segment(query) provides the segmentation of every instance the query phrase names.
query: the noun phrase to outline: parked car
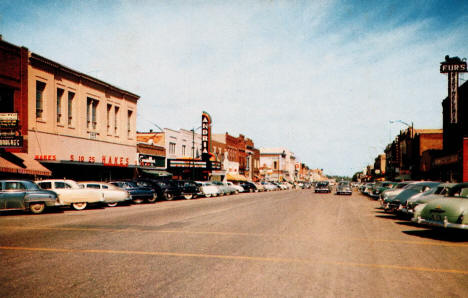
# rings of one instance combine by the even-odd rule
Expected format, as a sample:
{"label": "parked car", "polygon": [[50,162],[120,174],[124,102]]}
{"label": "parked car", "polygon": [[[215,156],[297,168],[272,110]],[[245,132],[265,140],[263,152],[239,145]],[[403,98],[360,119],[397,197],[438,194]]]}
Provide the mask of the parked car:
{"label": "parked car", "polygon": [[243,181],[239,183],[242,188],[244,189],[244,192],[254,192],[258,191],[256,185],[254,183],[246,181]]}
{"label": "parked car", "polygon": [[405,181],[403,182],[398,182],[396,186],[391,189],[386,190],[381,193],[379,199],[381,207],[384,208],[385,202],[388,199],[394,197],[400,193],[410,184],[414,183],[416,182],[410,181]]}
{"label": "parked car", "polygon": [[331,191],[331,186],[329,182],[327,181],[321,181],[317,183],[315,187],[315,193],[330,193]]}
{"label": "parked car", "polygon": [[153,190],[151,188],[138,186],[136,182],[132,181],[110,181],[109,183],[122,189],[126,190],[130,195],[134,203],[139,204],[143,203],[146,200],[151,203],[153,203],[157,200],[157,196]]}
{"label": "parked car", "polygon": [[35,181],[35,182],[40,188],[53,191],[57,193],[60,204],[66,206],[70,206],[77,210],[82,210],[86,208],[88,204],[99,203],[104,201],[102,194],[99,193],[92,190],[81,188],[76,181],[72,180],[64,179],[49,179],[45,180]]}
{"label": "parked car", "polygon": [[447,198],[436,199],[424,204],[419,205],[418,208],[422,208],[419,214],[412,219],[413,221],[423,225],[445,228],[468,230],[468,183],[460,183],[451,188]]}
{"label": "parked car", "polygon": [[279,189],[280,188],[276,185],[270,182],[264,181],[266,182],[262,182],[262,184],[265,190],[268,191],[274,191]]}
{"label": "parked car", "polygon": [[380,182],[375,185],[369,195],[375,200],[379,199],[381,193],[382,193],[387,190],[392,189],[397,186],[398,182],[384,181],[382,182]]}
{"label": "parked car", "polygon": [[227,182],[226,182],[228,186],[229,186],[235,189],[235,193],[237,193],[244,192],[244,188],[242,186],[232,183],[234,182],[229,181]]}
{"label": "parked car", "polygon": [[259,182],[253,182],[253,183],[256,187],[256,192],[262,192],[267,190],[265,189],[263,184]]}
{"label": "parked car", "polygon": [[218,187],[213,184],[212,182],[208,181],[196,181],[197,185],[198,184],[200,192],[199,193],[199,194],[208,198],[211,197],[215,197],[220,195],[220,191]]}
{"label": "parked car", "polygon": [[403,212],[414,215],[415,209],[418,205],[427,203],[433,200],[438,199],[445,198],[448,193],[452,187],[456,186],[456,183],[441,183],[441,184],[427,192],[414,196],[407,200],[406,208],[403,209]]}
{"label": "parked car", "polygon": [[433,188],[435,188],[441,183],[439,182],[422,181],[424,182],[418,182],[408,185],[401,193],[396,196],[389,199],[387,201],[384,208],[385,212],[389,212],[402,213],[402,211],[406,206],[407,200],[414,196],[428,191]]}
{"label": "parked car", "polygon": [[86,189],[90,189],[94,190],[98,192],[102,195],[104,203],[110,207],[114,207],[118,205],[118,203],[123,202],[128,202],[132,200],[131,196],[128,192],[109,183],[104,182],[92,181],[82,181],[77,184]]}
{"label": "parked car", "polygon": [[220,195],[229,195],[235,193],[235,189],[230,187],[226,184],[222,182],[218,181],[214,181],[212,182],[217,188],[218,186],[219,192],[220,190]]}
{"label": "parked car", "polygon": [[342,181],[338,183],[336,187],[336,194],[339,195],[341,194],[346,195],[352,195],[352,191],[350,183],[345,181]]}
{"label": "parked car", "polygon": [[172,183],[176,185],[179,189],[179,196],[180,196],[188,200],[189,199],[195,198],[197,197],[199,192],[200,192],[199,186],[193,181],[187,180],[173,180]]}
{"label": "parked car", "polygon": [[170,180],[165,180],[145,179],[138,179],[136,182],[138,186],[145,187],[152,189],[157,199],[161,200],[162,199],[169,201],[175,198],[180,196],[180,189]]}
{"label": "parked car", "polygon": [[34,214],[42,213],[46,208],[60,205],[56,192],[40,189],[34,182],[26,180],[0,180],[0,210],[20,210],[29,211]]}

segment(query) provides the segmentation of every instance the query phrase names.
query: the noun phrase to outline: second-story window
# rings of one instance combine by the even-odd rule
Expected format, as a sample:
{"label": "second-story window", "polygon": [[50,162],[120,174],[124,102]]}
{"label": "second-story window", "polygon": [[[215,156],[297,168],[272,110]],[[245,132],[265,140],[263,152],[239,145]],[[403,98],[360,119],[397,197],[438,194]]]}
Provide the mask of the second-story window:
{"label": "second-story window", "polygon": [[56,107],[56,120],[59,125],[62,121],[62,99],[64,92],[64,90],[60,88],[57,88],[57,92]]}
{"label": "second-story window", "polygon": [[107,104],[107,133],[110,134],[112,133],[111,124],[111,116],[112,106],[111,104]]}
{"label": "second-story window", "polygon": [[174,143],[169,143],[169,153],[171,154],[175,154],[175,150],[176,144]]}
{"label": "second-story window", "polygon": [[72,126],[73,120],[73,101],[75,94],[74,92],[69,91],[68,94],[68,126]]}
{"label": "second-story window", "polygon": [[87,100],[87,128],[95,130],[97,127],[97,114],[98,100],[88,97]]}
{"label": "second-story window", "polygon": [[186,154],[186,145],[182,145],[182,156],[185,156]]}
{"label": "second-story window", "polygon": [[42,119],[43,117],[43,104],[44,98],[43,100],[44,92],[46,84],[42,82],[38,81],[36,81],[36,118],[38,119]]}
{"label": "second-story window", "polygon": [[129,110],[128,109],[127,125],[128,134],[127,134],[130,139],[131,136],[131,122],[133,111]]}
{"label": "second-story window", "polygon": [[114,125],[115,135],[118,136],[118,125],[119,111],[119,107],[117,106],[115,106],[114,121]]}

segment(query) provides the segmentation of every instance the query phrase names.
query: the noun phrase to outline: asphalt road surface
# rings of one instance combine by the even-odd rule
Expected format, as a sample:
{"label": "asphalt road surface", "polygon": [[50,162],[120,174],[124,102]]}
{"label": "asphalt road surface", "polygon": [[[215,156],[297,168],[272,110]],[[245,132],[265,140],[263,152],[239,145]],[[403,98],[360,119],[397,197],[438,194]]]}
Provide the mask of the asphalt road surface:
{"label": "asphalt road surface", "polygon": [[0,213],[0,297],[106,297],[171,297],[175,296],[208,297],[218,296],[265,297],[291,296],[326,297],[468,297],[468,234],[426,229],[386,214],[376,208],[378,203],[356,193],[351,196],[337,196],[333,194],[316,194],[311,190],[288,191],[246,194],[217,198],[164,202],[108,208],[96,208],[82,211],[62,210],[39,215],[6,212]]}

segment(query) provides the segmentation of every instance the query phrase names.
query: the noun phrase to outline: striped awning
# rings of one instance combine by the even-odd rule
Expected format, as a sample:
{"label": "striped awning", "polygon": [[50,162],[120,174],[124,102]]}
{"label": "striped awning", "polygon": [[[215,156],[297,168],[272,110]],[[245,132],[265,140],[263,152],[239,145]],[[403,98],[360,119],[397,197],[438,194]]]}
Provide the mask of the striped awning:
{"label": "striped awning", "polygon": [[4,172],[8,173],[28,175],[47,176],[51,176],[51,171],[43,166],[39,162],[35,160],[26,153],[17,153],[3,152],[0,156],[0,172]]}

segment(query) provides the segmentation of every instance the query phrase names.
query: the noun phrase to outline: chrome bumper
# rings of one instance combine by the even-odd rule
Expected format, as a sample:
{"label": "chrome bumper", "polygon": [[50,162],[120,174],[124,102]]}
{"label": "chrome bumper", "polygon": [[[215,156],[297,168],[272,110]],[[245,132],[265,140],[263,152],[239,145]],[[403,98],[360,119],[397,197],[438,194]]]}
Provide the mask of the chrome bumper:
{"label": "chrome bumper", "polygon": [[431,226],[446,228],[450,228],[468,230],[468,225],[464,224],[457,224],[448,222],[447,217],[446,219],[445,217],[443,222],[431,220],[422,219],[419,215],[417,218],[413,218],[412,221],[417,223],[419,224]]}

